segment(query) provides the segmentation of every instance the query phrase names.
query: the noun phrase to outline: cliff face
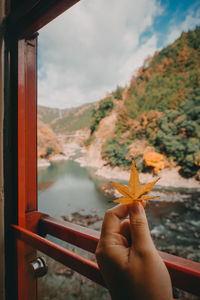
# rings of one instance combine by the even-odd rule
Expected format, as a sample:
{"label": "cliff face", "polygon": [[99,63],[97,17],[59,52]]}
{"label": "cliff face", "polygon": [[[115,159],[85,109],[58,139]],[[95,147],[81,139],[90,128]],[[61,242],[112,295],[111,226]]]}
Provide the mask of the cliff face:
{"label": "cliff face", "polygon": [[38,157],[41,158],[47,158],[51,156],[51,155],[58,154],[62,152],[62,148],[60,144],[56,135],[51,128],[40,120],[38,120],[38,136],[37,134],[38,142]]}

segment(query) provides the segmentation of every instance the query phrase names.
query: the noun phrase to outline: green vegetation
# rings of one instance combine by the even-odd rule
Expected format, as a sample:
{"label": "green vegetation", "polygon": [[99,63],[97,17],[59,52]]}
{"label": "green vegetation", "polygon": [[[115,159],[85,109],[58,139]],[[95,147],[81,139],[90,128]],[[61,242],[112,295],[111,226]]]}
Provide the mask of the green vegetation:
{"label": "green vegetation", "polygon": [[62,110],[55,108],[50,108],[42,106],[38,106],[38,115],[41,120],[45,123],[49,124],[50,123],[55,119],[59,117],[59,114]]}
{"label": "green vegetation", "polygon": [[106,98],[100,101],[99,107],[97,109],[93,109],[92,114],[92,118],[90,127],[91,131],[91,135],[93,134],[95,130],[97,130],[99,124],[102,119],[108,115],[113,108],[114,106],[112,99],[112,98],[108,97],[110,98]]}
{"label": "green vegetation", "polygon": [[198,88],[200,81],[200,48],[199,43],[200,25],[196,30],[185,33],[171,45],[165,48],[158,53],[155,54],[153,58],[149,59],[138,71],[137,77],[133,77],[128,92],[128,96],[125,102],[126,109],[130,112],[130,116],[135,119],[142,113],[151,110],[163,111],[176,108],[180,103],[186,100],[185,96],[190,88]]}
{"label": "green vegetation", "polygon": [[197,26],[195,30],[193,31],[189,30],[187,35],[186,38],[187,38],[189,47],[194,49],[196,50],[200,50],[200,26]]}
{"label": "green vegetation", "polygon": [[48,147],[47,150],[46,154],[46,158],[47,158],[54,152],[54,148],[50,147]]}
{"label": "green vegetation", "polygon": [[118,120],[115,133],[118,137],[127,131],[126,141],[137,139],[143,139],[147,140],[149,145],[153,145],[157,151],[166,155],[168,159],[174,160],[181,168],[182,175],[189,177],[195,175],[199,168],[197,159],[200,155],[200,54],[200,27],[197,27],[194,31],[190,31],[181,35],[174,43],[155,54],[153,58],[149,58],[145,63],[138,71],[137,77],[133,77],[130,85],[128,89],[128,95],[125,100],[123,114],[119,114]]}
{"label": "green vegetation", "polygon": [[71,132],[84,128],[89,128],[90,124],[90,121],[92,113],[92,109],[93,105],[87,109],[83,111],[85,112],[78,114],[76,109],[74,113],[68,114],[59,119],[58,118],[54,124],[52,124],[53,131],[54,130],[57,132]]}
{"label": "green vegetation", "polygon": [[86,147],[90,145],[95,138],[95,136],[94,135],[90,135],[88,139],[86,140],[84,144],[85,144]]}
{"label": "green vegetation", "polygon": [[110,140],[109,140],[104,144],[102,154],[102,158],[107,160],[111,166],[113,166],[130,167],[131,165],[131,160],[129,160],[125,157],[128,155],[128,149],[129,143],[121,143],[116,140],[117,139],[112,139]]}
{"label": "green vegetation", "polygon": [[122,96],[123,88],[119,86],[117,86],[116,90],[112,92],[113,97],[118,100],[122,100]]}
{"label": "green vegetation", "polygon": [[184,176],[189,177],[195,175],[198,169],[196,162],[200,152],[200,88],[198,88],[189,93],[187,97],[187,101],[179,105],[179,110],[170,110],[165,112],[163,116],[158,122],[158,129],[155,141],[155,144],[160,152],[166,153],[168,157],[172,157],[176,162],[178,164],[182,166],[181,172]]}
{"label": "green vegetation", "polygon": [[88,128],[90,127],[91,120],[93,108],[95,107],[95,104],[86,104],[86,105],[76,108],[62,110],[50,108],[43,107],[39,106],[38,111],[38,115],[41,120],[45,123],[48,123],[54,131],[54,132],[59,133],[63,133],[67,132],[69,133],[79,129]]}
{"label": "green vegetation", "polygon": [[[95,104],[80,108],[63,111],[61,119],[58,115],[60,112],[55,110],[44,115],[44,108],[41,109],[41,113],[44,119],[51,122],[51,127],[57,132],[67,132],[83,128],[90,128],[90,137],[85,143],[86,147],[93,141],[95,137],[94,133],[98,128],[100,121],[104,118],[114,109],[113,98],[117,100],[123,100],[120,102],[115,101],[116,105],[117,121],[112,134],[102,147],[102,158],[106,160],[112,166],[120,166],[126,168],[130,167],[131,161],[131,156],[130,145],[133,146],[134,142],[140,140],[146,145],[153,146],[157,152],[164,154],[169,160],[174,162],[181,167],[181,174],[187,177],[193,176],[200,168],[200,26],[197,26],[195,30],[184,33],[171,45],[158,52],[151,58],[146,59],[143,66],[139,69],[137,75],[132,78],[129,86],[125,89],[119,86],[113,91],[111,96],[100,101],[99,105]],[[135,158],[140,168],[143,168],[142,153],[139,152],[139,156]]]}

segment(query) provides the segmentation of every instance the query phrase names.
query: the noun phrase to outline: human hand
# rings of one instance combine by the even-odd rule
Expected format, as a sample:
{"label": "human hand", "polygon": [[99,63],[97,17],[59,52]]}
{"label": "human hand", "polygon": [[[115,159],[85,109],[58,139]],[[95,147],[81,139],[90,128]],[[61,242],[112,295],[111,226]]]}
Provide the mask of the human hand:
{"label": "human hand", "polygon": [[[166,267],[155,247],[151,237],[144,209],[140,202],[135,202],[130,205],[119,205],[111,209],[106,212],[102,226],[101,236],[96,251],[96,257],[102,275],[109,290],[113,300],[172,300],[172,289],[170,277]],[[129,215],[129,220],[120,221]]]}

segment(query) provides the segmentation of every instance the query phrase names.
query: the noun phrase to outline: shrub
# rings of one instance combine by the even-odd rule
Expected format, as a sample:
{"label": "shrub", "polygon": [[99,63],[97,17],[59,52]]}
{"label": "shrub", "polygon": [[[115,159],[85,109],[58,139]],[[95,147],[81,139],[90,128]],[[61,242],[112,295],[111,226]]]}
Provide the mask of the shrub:
{"label": "shrub", "polygon": [[90,145],[91,143],[95,138],[95,136],[94,135],[90,135],[90,136],[84,143],[86,147]]}
{"label": "shrub", "polygon": [[46,156],[47,158],[54,152],[54,148],[50,147],[48,147],[46,152]]}
{"label": "shrub", "polygon": [[112,93],[113,97],[118,100],[122,100],[122,96],[123,88],[119,86],[117,86],[116,90]]}
{"label": "shrub", "polygon": [[127,168],[125,167],[130,167],[131,163],[131,161],[126,158],[128,154],[129,148],[128,150],[129,143],[120,143],[115,139],[109,139],[103,146],[102,155],[103,159],[106,159],[112,167],[113,166],[121,166]]}
{"label": "shrub", "polygon": [[101,101],[99,106],[98,109],[94,109],[92,112],[92,119],[90,128],[91,130],[91,135],[97,129],[100,122],[104,117],[106,117],[113,108],[114,105],[112,100],[110,97]]}
{"label": "shrub", "polygon": [[179,105],[179,111],[172,110],[166,111],[161,119],[159,120],[158,125],[159,128],[156,135],[155,145],[160,151],[165,152],[168,156],[172,156],[176,162],[182,166],[181,172],[184,176],[189,177],[195,175],[199,167],[195,163],[195,159],[200,152],[200,124],[199,120],[200,104],[200,89],[195,89],[187,95],[187,101]]}

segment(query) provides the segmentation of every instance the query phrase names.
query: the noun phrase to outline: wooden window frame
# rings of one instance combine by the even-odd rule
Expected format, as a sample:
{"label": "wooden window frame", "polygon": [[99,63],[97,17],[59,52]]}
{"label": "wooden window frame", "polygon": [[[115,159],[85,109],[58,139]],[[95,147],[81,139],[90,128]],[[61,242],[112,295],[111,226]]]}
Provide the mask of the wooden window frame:
{"label": "wooden window frame", "polygon": [[[29,271],[29,264],[36,256],[36,250],[39,250],[56,260],[84,275],[94,281],[104,286],[105,284],[99,270],[97,263],[92,261],[58,245],[46,239],[44,235],[49,234],[77,246],[90,252],[94,253],[99,239],[99,232],[89,229],[67,222],[58,220],[37,211],[37,155],[36,150],[37,142],[36,138],[37,130],[37,31],[49,22],[55,18],[79,0],[31,0],[22,5],[15,6],[8,19],[7,26],[8,36],[12,36],[11,41],[14,45],[14,57],[18,52],[17,59],[17,85],[18,113],[16,111],[18,123],[18,211],[17,220],[11,226],[17,246],[17,268],[18,288],[16,299],[21,300],[37,300],[37,281]],[[192,261],[161,252],[159,252],[169,271],[174,286],[194,294],[199,295],[200,271],[200,264]]]}

